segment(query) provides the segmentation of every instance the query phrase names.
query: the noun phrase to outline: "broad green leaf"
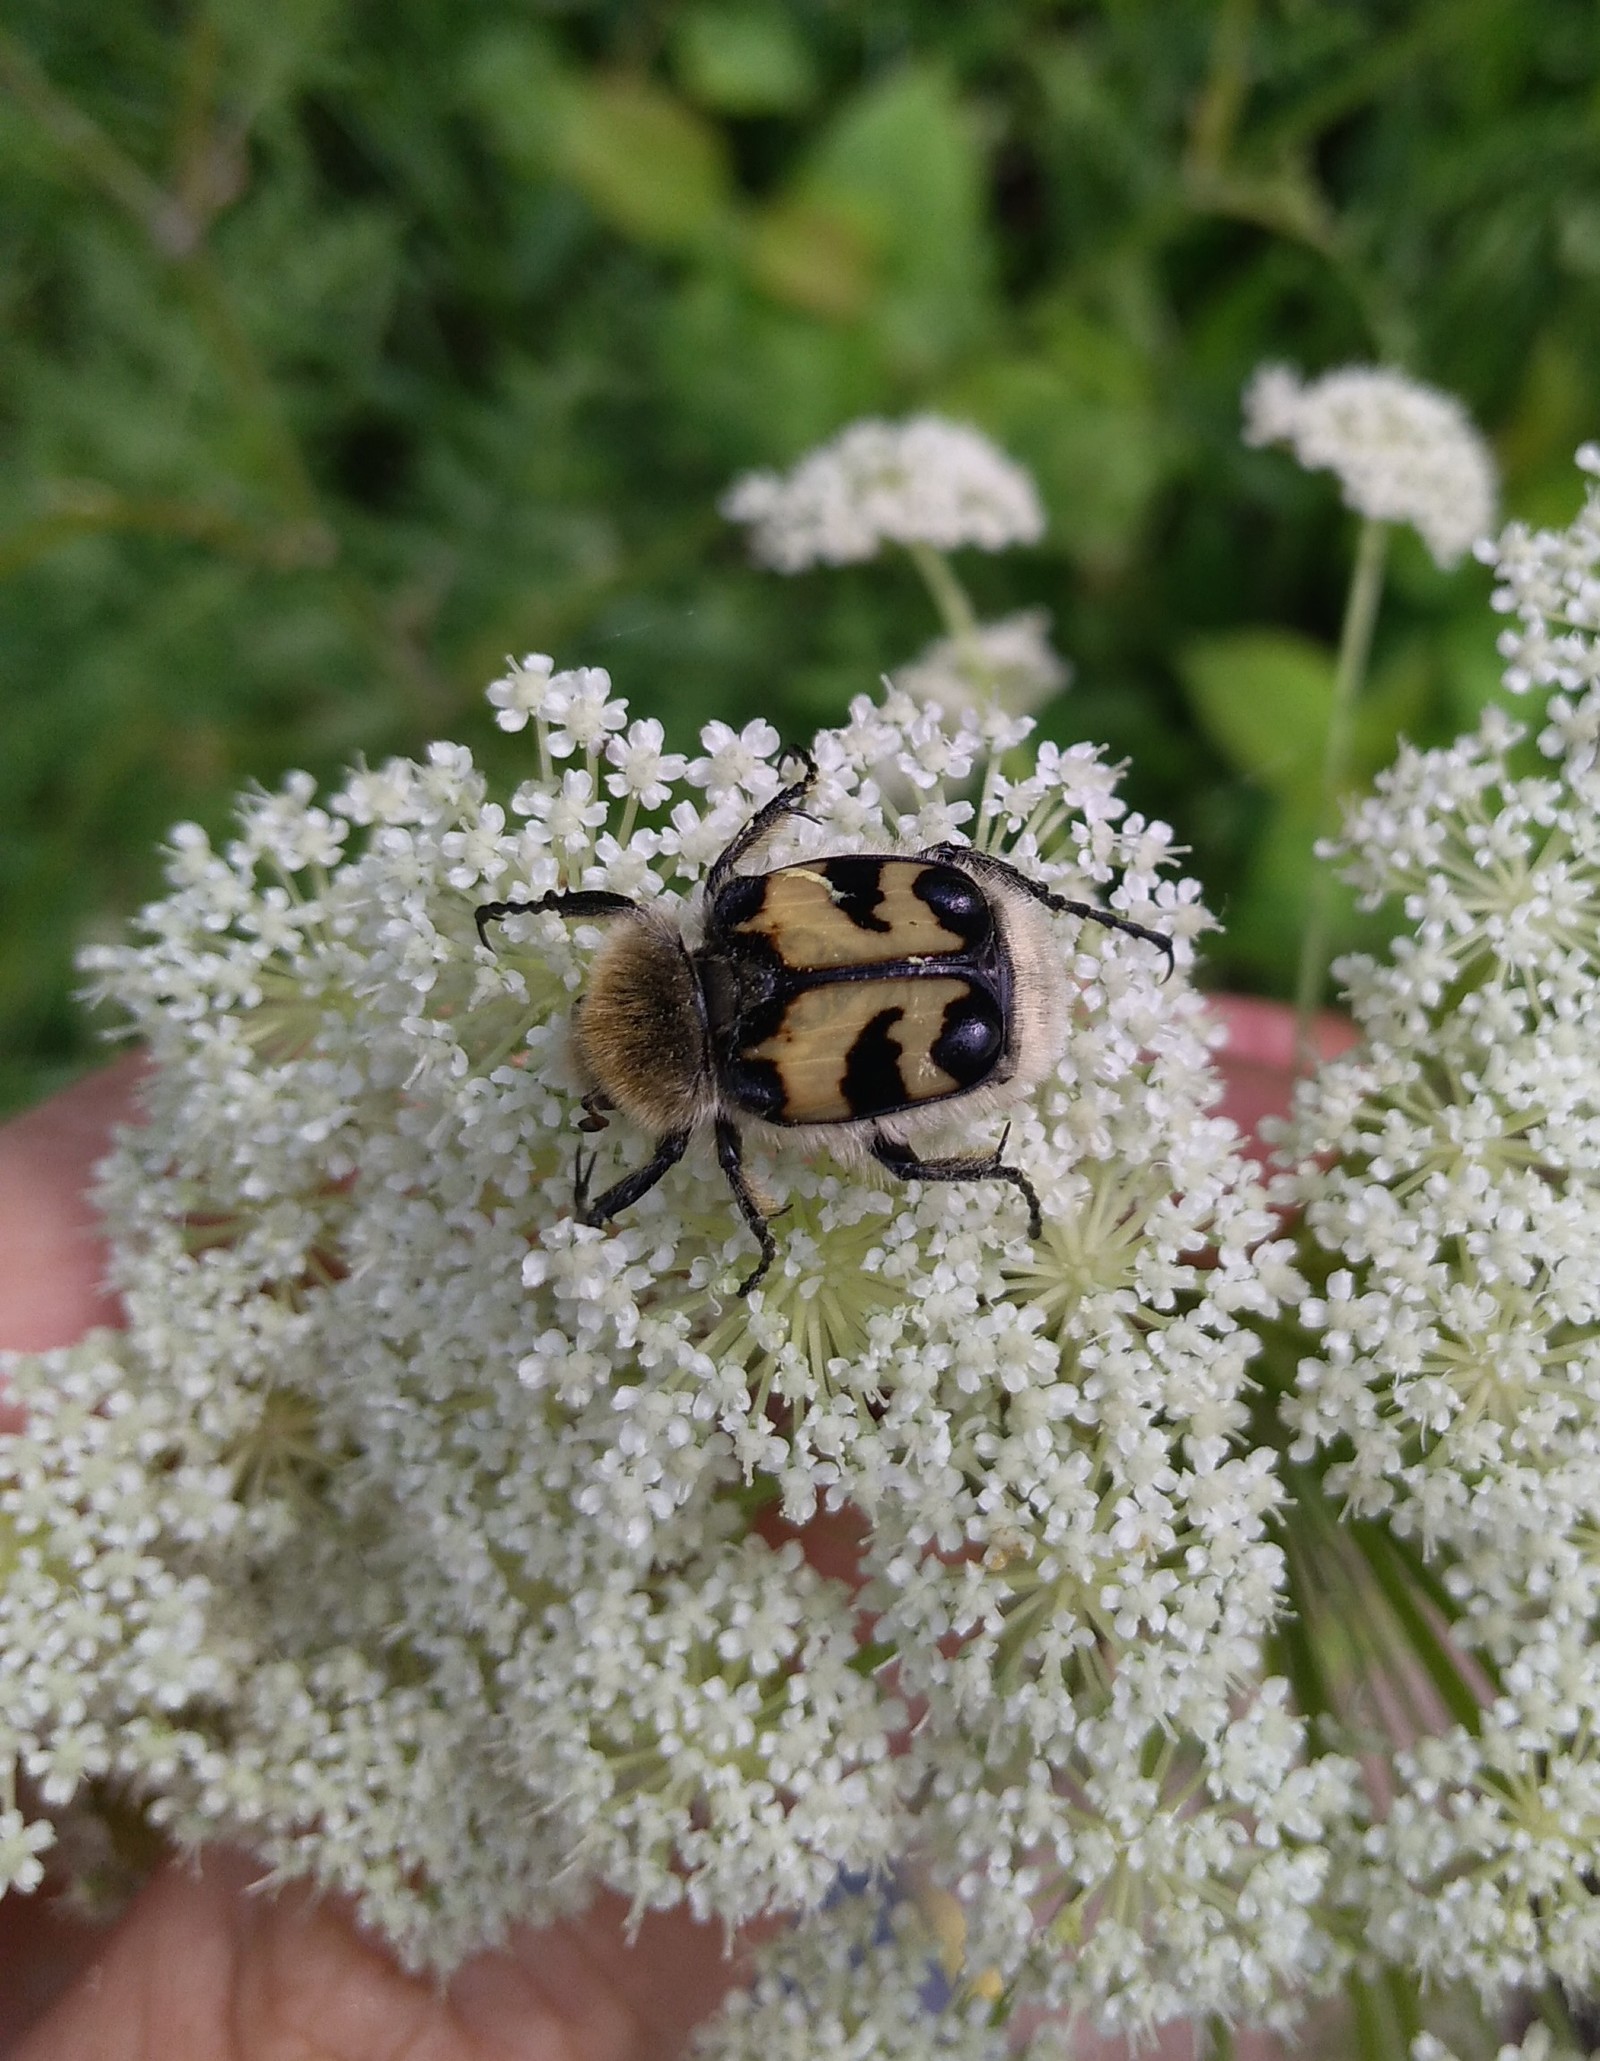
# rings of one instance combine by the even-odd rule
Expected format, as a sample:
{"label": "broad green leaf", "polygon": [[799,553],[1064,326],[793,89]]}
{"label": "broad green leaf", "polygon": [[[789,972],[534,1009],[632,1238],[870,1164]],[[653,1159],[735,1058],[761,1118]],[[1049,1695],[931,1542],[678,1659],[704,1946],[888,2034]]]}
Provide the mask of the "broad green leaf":
{"label": "broad green leaf", "polygon": [[579,188],[601,216],[624,233],[646,243],[672,248],[701,242],[722,218],[730,197],[730,177],[720,134],[683,102],[644,77],[619,73],[586,79],[563,97],[551,144],[551,165]]}
{"label": "broad green leaf", "polygon": [[1424,728],[1439,684],[1439,669],[1433,652],[1425,642],[1413,641],[1402,646],[1376,668],[1357,700],[1352,719],[1349,782],[1350,789],[1366,789],[1378,770],[1392,761],[1400,738],[1416,739]]}
{"label": "broad green leaf", "polygon": [[1207,737],[1236,771],[1282,795],[1299,795],[1315,789],[1322,763],[1333,693],[1334,657],[1325,647],[1295,633],[1273,630],[1250,630],[1190,641],[1180,653],[1178,668],[1189,704]]}
{"label": "broad green leaf", "polygon": [[797,200],[763,209],[748,219],[745,254],[752,281],[776,300],[815,315],[835,320],[852,320],[864,312],[876,287],[879,267],[869,241],[851,216],[818,203]]}
{"label": "broad green leaf", "polygon": [[643,75],[619,72],[580,72],[564,65],[548,41],[534,34],[507,31],[484,39],[472,52],[463,71],[466,94],[489,120],[491,133],[505,160],[523,171],[549,174],[578,188],[602,220],[639,242],[666,248],[692,247],[728,224],[731,181],[721,134],[682,100]]}
{"label": "broad green leaf", "polygon": [[988,320],[987,288],[990,265],[983,224],[985,171],[972,119],[941,69],[910,64],[864,90],[839,111],[791,189],[791,201],[849,225],[863,247],[877,256],[880,290],[866,317],[878,327],[890,354],[908,374],[931,369],[974,340]]}
{"label": "broad green leaf", "polygon": [[757,0],[707,0],[681,14],[672,39],[676,71],[685,92],[702,104],[737,116],[791,111],[807,104],[817,89],[816,62],[792,17],[777,5]]}
{"label": "broad green leaf", "polygon": [[[1275,803],[1254,841],[1239,888],[1218,912],[1226,933],[1228,957],[1287,987],[1291,982],[1310,903],[1313,879],[1327,863],[1314,857],[1314,847],[1319,834],[1314,804],[1291,798]],[[1341,887],[1337,891],[1334,918],[1337,950],[1347,943],[1351,894]]]}

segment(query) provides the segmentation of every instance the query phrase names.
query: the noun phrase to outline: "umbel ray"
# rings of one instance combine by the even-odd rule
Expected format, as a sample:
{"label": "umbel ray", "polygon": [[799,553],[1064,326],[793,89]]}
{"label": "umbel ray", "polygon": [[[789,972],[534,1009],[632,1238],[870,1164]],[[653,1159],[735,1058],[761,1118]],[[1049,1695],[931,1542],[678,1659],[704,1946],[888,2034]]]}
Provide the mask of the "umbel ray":
{"label": "umbel ray", "polygon": [[769,1221],[743,1169],[743,1131],[755,1125],[810,1149],[868,1156],[902,1180],[1006,1180],[1027,1200],[1032,1237],[1042,1229],[1038,1195],[1024,1170],[1003,1160],[1006,1139],[980,1155],[921,1158],[915,1142],[960,1112],[978,1121],[1016,1102],[1044,1079],[1059,1057],[1068,1014],[1067,974],[1050,916],[1068,914],[1152,943],[1173,963],[1170,939],[1136,923],[1052,892],[1005,861],[956,842],[938,843],[915,855],[846,854],[811,858],[763,873],[737,870],[786,817],[803,813],[817,770],[802,753],[803,772],[753,816],[711,865],[704,882],[699,943],[657,908],[608,891],[553,891],[534,900],[486,902],[474,911],[480,939],[488,946],[487,925],[511,916],[552,912],[570,919],[615,919],[593,961],[571,1024],[575,1054],[588,1086],[581,1129],[600,1130],[614,1110],[656,1137],[651,1159],[595,1196],[589,1192],[595,1157],[577,1153],[574,1209],[580,1223],[600,1227],[636,1203],[681,1159],[693,1137],[709,1127],[732,1195],[762,1254],[738,1292],[747,1295],[765,1276],[777,1252]]}

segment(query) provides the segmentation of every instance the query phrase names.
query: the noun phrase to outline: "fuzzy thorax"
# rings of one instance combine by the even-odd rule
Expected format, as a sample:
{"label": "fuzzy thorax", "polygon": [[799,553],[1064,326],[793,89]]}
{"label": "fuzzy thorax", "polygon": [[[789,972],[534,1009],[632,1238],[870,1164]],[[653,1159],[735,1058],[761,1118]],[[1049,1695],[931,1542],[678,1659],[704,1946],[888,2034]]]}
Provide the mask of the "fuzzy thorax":
{"label": "fuzzy thorax", "polygon": [[695,972],[680,936],[671,926],[643,913],[611,926],[593,962],[573,1020],[573,1041],[579,1065],[594,1087],[631,1121],[657,1135],[691,1129],[705,1117],[711,1077]]}

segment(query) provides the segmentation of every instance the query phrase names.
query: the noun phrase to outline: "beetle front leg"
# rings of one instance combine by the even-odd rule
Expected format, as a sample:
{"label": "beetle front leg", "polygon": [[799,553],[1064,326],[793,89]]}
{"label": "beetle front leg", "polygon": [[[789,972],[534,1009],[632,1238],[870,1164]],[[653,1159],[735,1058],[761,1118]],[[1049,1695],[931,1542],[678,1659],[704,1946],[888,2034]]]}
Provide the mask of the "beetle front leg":
{"label": "beetle front leg", "polygon": [[638,904],[626,897],[604,890],[552,891],[532,901],[496,901],[478,905],[473,914],[481,943],[488,948],[487,923],[503,921],[509,915],[553,912],[570,919],[601,918],[622,915],[640,916],[642,912]]}
{"label": "beetle front leg", "polygon": [[591,1228],[601,1227],[647,1194],[683,1156],[689,1141],[689,1131],[669,1133],[659,1140],[653,1158],[643,1167],[618,1181],[591,1200],[587,1187],[598,1156],[591,1154],[586,1162],[581,1147],[576,1157],[574,1188],[574,1213],[580,1222]]}

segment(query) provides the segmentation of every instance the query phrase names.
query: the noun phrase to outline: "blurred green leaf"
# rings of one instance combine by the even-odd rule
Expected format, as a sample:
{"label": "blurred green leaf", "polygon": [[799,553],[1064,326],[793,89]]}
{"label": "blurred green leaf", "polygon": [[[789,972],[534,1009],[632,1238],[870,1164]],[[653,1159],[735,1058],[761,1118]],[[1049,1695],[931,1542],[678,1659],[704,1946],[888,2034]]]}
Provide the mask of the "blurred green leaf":
{"label": "blurred green leaf", "polygon": [[1350,788],[1367,788],[1377,771],[1393,759],[1398,742],[1403,736],[1416,743],[1424,736],[1442,670],[1431,641],[1409,640],[1375,664],[1363,691],[1358,695],[1352,717],[1350,755]]}
{"label": "blurred green leaf", "polygon": [[[1313,804],[1291,796],[1275,799],[1260,827],[1239,886],[1219,911],[1227,933],[1229,960],[1248,969],[1252,979],[1270,984],[1296,962],[1314,881],[1331,863],[1317,858],[1314,849],[1319,832]],[[1332,897],[1331,948],[1334,953],[1351,948],[1359,933],[1353,894],[1336,880]]]}
{"label": "blurred green leaf", "polygon": [[879,267],[871,242],[848,213],[813,202],[798,200],[775,204],[752,216],[747,228],[746,257],[752,281],[773,298],[818,316],[838,321],[854,320],[866,310],[876,289]]}
{"label": "blurred green leaf", "polygon": [[[880,341],[865,322],[827,320],[755,293],[731,273],[704,276],[685,287],[662,313],[658,343],[662,373],[679,419],[709,446],[727,451],[726,471],[758,459],[786,458],[829,435],[852,416],[883,407],[884,367]],[[708,482],[707,507],[723,481]]]}
{"label": "blurred green leaf", "polygon": [[571,68],[554,38],[526,26],[496,23],[466,43],[458,60],[457,86],[461,100],[486,123],[486,138],[503,162],[524,174],[544,174],[550,163],[551,141],[568,118],[573,85]]}
{"label": "blurred green leaf", "polygon": [[[1335,654],[1311,640],[1282,631],[1252,631],[1191,641],[1180,656],[1179,669],[1188,698],[1207,735],[1239,773],[1315,819],[1334,688]],[[1426,722],[1436,680],[1431,651],[1412,643],[1375,667],[1352,712],[1349,760],[1351,790],[1365,787],[1378,768],[1391,761],[1401,735],[1416,738]]]}
{"label": "blurred green leaf", "polygon": [[1287,631],[1251,630],[1190,641],[1181,652],[1177,666],[1190,704],[1210,740],[1238,772],[1280,796],[1315,796],[1333,699],[1334,655],[1311,640]]}
{"label": "blurred green leaf", "polygon": [[564,63],[547,38],[530,32],[488,34],[472,51],[463,70],[463,90],[490,121],[492,135],[507,161],[525,172],[545,173],[572,184],[610,227],[647,245],[668,249],[691,248],[725,225],[732,191],[726,148],[719,132],[689,105],[646,75],[629,71],[583,73]]}
{"label": "blurred green leaf", "polygon": [[982,224],[983,171],[972,120],[941,69],[908,64],[847,100],[820,138],[790,190],[792,202],[848,226],[876,259],[879,289],[869,316],[885,345],[891,366],[902,376],[922,375],[977,338],[986,323],[989,264]]}
{"label": "blurred green leaf", "polygon": [[957,380],[942,398],[947,411],[977,418],[1034,473],[1047,507],[1051,540],[1059,549],[1100,575],[1116,570],[1134,555],[1152,503],[1182,454],[1183,444],[1162,406],[1156,369],[1128,333],[1077,308],[1059,304],[1036,324],[1037,350],[1026,356],[989,358]]}
{"label": "blurred green leaf", "polygon": [[818,88],[817,67],[794,19],[780,7],[755,0],[707,0],[684,11],[673,25],[673,54],[678,77],[686,93],[708,107],[743,116],[794,111],[809,102]]}
{"label": "blurred green leaf", "polygon": [[704,240],[725,214],[732,189],[721,135],[686,104],[643,76],[621,73],[588,79],[561,96],[550,144],[551,165],[571,180],[610,225],[646,244],[678,249]]}

